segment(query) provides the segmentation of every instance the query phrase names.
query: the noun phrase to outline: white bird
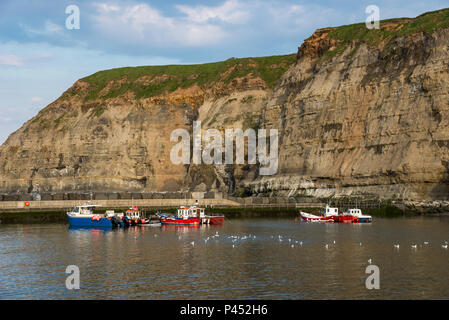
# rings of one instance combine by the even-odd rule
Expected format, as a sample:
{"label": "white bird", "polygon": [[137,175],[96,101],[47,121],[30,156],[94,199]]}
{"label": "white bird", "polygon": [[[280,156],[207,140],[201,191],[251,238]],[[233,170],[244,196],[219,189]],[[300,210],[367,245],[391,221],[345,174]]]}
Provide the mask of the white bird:
{"label": "white bird", "polygon": [[191,244],[193,246],[196,244],[192,241]]}
{"label": "white bird", "polygon": [[425,240],[424,244],[427,245],[430,243],[426,241]]}
{"label": "white bird", "polygon": [[233,248],[236,246],[233,244],[232,247]]}
{"label": "white bird", "polygon": [[362,243],[360,241],[360,246],[362,246]]}
{"label": "white bird", "polygon": [[370,265],[372,261],[371,257],[368,261],[368,262]]}
{"label": "white bird", "polygon": [[399,249],[400,244],[399,246],[399,244],[394,244],[394,247],[398,249]]}
{"label": "white bird", "polygon": [[301,240],[300,244],[302,247],[303,242]]}
{"label": "white bird", "polygon": [[448,245],[446,244],[441,246],[443,247],[441,248],[447,249],[448,247]]}
{"label": "white bird", "polygon": [[415,244],[410,246],[412,247],[410,248],[412,248],[416,249],[417,247],[417,245]]}
{"label": "white bird", "polygon": [[294,248],[294,245],[292,243],[291,247]]}
{"label": "white bird", "polygon": [[334,239],[333,244],[336,244],[336,241]]}
{"label": "white bird", "polygon": [[327,245],[326,243],[325,248],[328,249],[328,244]]}

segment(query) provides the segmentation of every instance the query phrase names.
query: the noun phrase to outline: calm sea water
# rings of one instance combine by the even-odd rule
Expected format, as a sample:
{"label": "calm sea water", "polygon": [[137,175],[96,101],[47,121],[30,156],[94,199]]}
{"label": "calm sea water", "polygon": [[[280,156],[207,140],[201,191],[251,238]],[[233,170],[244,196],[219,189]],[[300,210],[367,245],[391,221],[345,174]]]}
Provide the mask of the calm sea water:
{"label": "calm sea water", "polygon": [[[449,299],[449,250],[441,248],[445,241],[449,241],[449,218],[422,218],[374,219],[373,224],[312,224],[295,222],[291,219],[242,219],[228,220],[221,226],[183,227],[132,227],[126,230],[73,229],[63,224],[0,225],[0,299],[360,299]],[[365,272],[369,260],[380,268],[380,290],[366,290],[365,281],[368,276]],[[67,265],[76,265],[80,268],[81,286],[80,290],[67,290],[65,285]],[[399,250],[394,248],[393,243],[400,243]]]}

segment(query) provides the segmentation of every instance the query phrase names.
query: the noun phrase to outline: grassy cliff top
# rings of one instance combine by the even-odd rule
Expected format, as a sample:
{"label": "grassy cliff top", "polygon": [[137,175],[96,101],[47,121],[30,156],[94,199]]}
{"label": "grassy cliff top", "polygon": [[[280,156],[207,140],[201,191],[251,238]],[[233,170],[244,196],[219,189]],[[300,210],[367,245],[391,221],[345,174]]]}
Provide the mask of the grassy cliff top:
{"label": "grassy cliff top", "polygon": [[[179,88],[186,88],[196,84],[203,87],[209,87],[215,83],[220,82],[229,83],[234,79],[249,76],[262,79],[269,88],[273,88],[281,76],[296,60],[296,55],[287,55],[251,58],[233,58],[220,62],[192,65],[177,65],[155,66],[129,67],[107,70],[98,72],[80,80],[89,84],[84,100],[92,100],[98,98],[112,98],[130,91],[134,93],[136,98],[143,98],[155,96],[167,92],[172,92]],[[68,90],[65,94],[76,95],[81,88],[74,86]],[[103,95],[99,93],[107,86],[110,87],[107,94]]]}
{"label": "grassy cliff top", "polygon": [[382,42],[386,42],[398,36],[409,35],[420,31],[430,33],[438,29],[449,27],[449,8],[425,13],[415,18],[403,18],[384,20],[380,20],[380,29],[367,29],[365,23],[363,23],[341,26],[334,29],[327,35],[333,39],[347,41],[363,41],[372,45],[377,45]]}

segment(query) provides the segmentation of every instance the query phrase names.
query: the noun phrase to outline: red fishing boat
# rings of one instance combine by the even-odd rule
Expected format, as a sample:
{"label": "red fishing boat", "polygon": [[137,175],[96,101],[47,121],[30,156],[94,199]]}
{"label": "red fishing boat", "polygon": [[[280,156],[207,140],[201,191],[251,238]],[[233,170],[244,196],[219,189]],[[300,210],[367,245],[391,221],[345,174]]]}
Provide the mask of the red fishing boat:
{"label": "red fishing boat", "polygon": [[181,206],[181,207],[177,209],[177,213],[174,215],[159,213],[157,214],[160,219],[162,224],[185,225],[210,224],[224,224],[224,216],[206,215],[205,213],[205,209],[198,207],[197,201],[196,204],[192,206],[188,207]]}

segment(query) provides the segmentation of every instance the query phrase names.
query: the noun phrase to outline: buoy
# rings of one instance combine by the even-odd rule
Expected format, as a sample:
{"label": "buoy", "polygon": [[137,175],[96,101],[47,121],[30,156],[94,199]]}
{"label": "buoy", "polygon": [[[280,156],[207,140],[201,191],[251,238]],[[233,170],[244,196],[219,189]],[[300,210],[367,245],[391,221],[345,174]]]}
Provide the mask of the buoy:
{"label": "buoy", "polygon": [[24,204],[27,208],[30,204],[27,200]]}

